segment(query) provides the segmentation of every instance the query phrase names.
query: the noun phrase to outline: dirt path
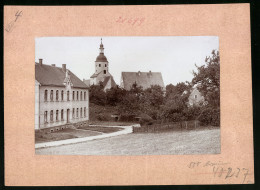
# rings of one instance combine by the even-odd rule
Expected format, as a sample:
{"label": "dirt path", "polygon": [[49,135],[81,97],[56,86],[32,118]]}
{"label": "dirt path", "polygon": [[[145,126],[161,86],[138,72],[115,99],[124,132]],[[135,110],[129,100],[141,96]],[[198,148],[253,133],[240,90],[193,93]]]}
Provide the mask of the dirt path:
{"label": "dirt path", "polygon": [[65,155],[154,155],[177,154],[216,154],[220,153],[220,128],[216,129],[211,129],[191,131],[166,132],[160,133],[134,133],[102,139],[95,140],[91,141],[68,145],[64,145],[56,147],[42,148],[36,150],[36,154],[41,154],[46,155],[50,154]]}

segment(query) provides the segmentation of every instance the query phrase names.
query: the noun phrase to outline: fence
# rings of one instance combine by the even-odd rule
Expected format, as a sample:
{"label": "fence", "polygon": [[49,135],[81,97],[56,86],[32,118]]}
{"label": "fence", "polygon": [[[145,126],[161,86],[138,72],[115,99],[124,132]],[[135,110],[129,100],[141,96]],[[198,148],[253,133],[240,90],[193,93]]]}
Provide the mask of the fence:
{"label": "fence", "polygon": [[140,127],[133,127],[133,133],[144,132],[157,132],[169,130],[181,130],[185,129],[187,130],[191,129],[195,129],[199,127],[199,121],[195,120],[190,121],[177,122],[167,123],[158,124],[148,125],[144,125]]}

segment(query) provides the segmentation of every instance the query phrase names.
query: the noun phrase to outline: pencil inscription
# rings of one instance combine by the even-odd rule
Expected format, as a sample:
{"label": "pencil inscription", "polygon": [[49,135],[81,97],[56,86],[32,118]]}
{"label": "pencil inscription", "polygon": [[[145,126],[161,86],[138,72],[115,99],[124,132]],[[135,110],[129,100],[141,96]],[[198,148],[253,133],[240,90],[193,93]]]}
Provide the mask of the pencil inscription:
{"label": "pencil inscription", "polygon": [[236,167],[234,168],[229,166],[230,163],[226,162],[218,161],[220,162],[214,162],[208,161],[204,163],[199,161],[197,162],[191,162],[188,164],[188,168],[193,169],[197,171],[201,168],[204,167],[210,168],[211,172],[208,174],[212,173],[215,179],[216,178],[222,178],[222,176],[225,180],[233,178],[241,178],[242,181],[240,182],[243,184],[249,184],[254,183],[248,179],[248,175],[250,175],[253,173],[250,173],[248,168],[244,168]]}
{"label": "pencil inscription", "polygon": [[139,26],[143,24],[145,20],[145,19],[144,17],[138,18],[140,17],[135,18],[131,18],[123,17],[119,16],[121,17],[118,17],[116,21],[117,23],[121,23],[128,24],[133,26],[136,25],[134,26]]}
{"label": "pencil inscription", "polygon": [[5,31],[10,32],[12,31],[15,25],[15,22],[17,22],[19,17],[23,16],[22,15],[22,11],[20,11],[18,10],[15,14],[15,19],[7,24],[7,25],[5,29]]}

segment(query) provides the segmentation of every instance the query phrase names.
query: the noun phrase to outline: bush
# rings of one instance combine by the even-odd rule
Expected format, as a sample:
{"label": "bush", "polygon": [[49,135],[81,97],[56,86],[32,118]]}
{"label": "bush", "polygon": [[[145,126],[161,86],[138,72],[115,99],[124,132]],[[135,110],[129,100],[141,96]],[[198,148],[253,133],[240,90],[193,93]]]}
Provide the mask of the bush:
{"label": "bush", "polygon": [[97,115],[97,120],[100,121],[109,121],[109,117],[108,119],[104,114],[101,113]]}
{"label": "bush", "polygon": [[219,107],[218,109],[206,108],[208,109],[203,110],[201,114],[199,115],[197,119],[199,120],[202,126],[210,125],[215,126],[219,126],[220,124],[220,111]]}
{"label": "bush", "polygon": [[220,109],[218,108],[219,109],[215,109],[213,110],[212,119],[211,125],[216,126],[220,126]]}
{"label": "bush", "polygon": [[119,121],[126,121],[126,122],[130,121],[134,121],[135,119],[135,115],[131,114],[123,114],[125,115],[121,115],[119,119]]}

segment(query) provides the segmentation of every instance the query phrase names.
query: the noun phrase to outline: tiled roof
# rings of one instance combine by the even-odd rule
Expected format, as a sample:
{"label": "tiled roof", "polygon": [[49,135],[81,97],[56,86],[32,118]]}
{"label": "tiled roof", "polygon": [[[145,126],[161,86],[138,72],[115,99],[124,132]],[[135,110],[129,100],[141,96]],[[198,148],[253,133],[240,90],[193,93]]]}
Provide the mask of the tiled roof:
{"label": "tiled roof", "polygon": [[98,76],[102,71],[100,71],[100,72],[96,74],[95,72],[90,78],[94,78]]}
{"label": "tiled roof", "polygon": [[162,76],[160,72],[122,72],[122,81],[124,89],[129,90],[130,90],[133,84],[135,83],[139,86],[142,86],[144,90],[152,86],[153,85],[158,85],[164,88],[164,84]]}
{"label": "tiled roof", "polygon": [[[61,67],[52,66],[43,64],[41,66],[39,63],[35,63],[35,78],[41,85],[54,86],[60,86],[64,87],[65,86],[63,83],[66,76],[66,75],[65,71],[64,73]],[[88,88],[86,84],[82,81],[75,75],[70,71],[69,70],[70,78],[74,88]]]}
{"label": "tiled roof", "polygon": [[111,87],[115,87],[116,85],[116,84],[112,76],[108,76],[104,78],[103,84],[104,88],[107,84],[110,78],[111,78]]}
{"label": "tiled roof", "polygon": [[87,80],[83,79],[83,81],[89,88],[90,84],[90,80],[88,78]]}

